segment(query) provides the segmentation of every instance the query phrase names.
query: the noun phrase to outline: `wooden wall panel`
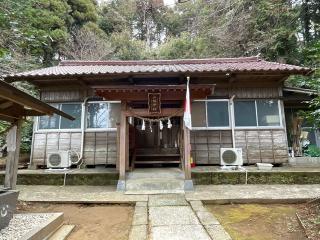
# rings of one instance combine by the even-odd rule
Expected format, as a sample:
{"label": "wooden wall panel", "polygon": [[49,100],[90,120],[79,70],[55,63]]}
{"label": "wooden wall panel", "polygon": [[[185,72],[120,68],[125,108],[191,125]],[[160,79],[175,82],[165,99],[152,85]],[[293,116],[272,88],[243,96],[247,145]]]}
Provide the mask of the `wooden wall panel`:
{"label": "wooden wall panel", "polygon": [[235,135],[236,147],[241,147],[243,150],[243,155],[244,163],[250,164],[254,164],[258,162],[273,163],[286,163],[288,160],[288,151],[286,141],[286,135],[285,130],[281,129],[271,129],[269,130],[236,130]]}
{"label": "wooden wall panel", "polygon": [[47,142],[46,134],[44,133],[35,133],[34,135],[32,153],[32,163],[35,165],[45,165],[45,158],[46,140]]}
{"label": "wooden wall panel", "polygon": [[196,164],[220,164],[220,147],[232,147],[232,138],[230,130],[196,130],[191,132],[191,154]]}
{"label": "wooden wall panel", "polygon": [[116,132],[87,132],[85,134],[84,155],[85,163],[88,165],[105,165],[109,164],[113,165],[116,164],[117,154]]}
{"label": "wooden wall panel", "polygon": [[[235,133],[236,147],[242,148],[243,154],[243,159],[245,164],[253,164],[261,162],[270,163],[286,163],[288,159],[286,140],[285,131],[282,129],[258,130],[236,130]],[[220,164],[220,147],[232,147],[232,136],[230,130],[195,130],[191,132],[191,150],[192,156],[196,163],[197,164]]]}
{"label": "wooden wall panel", "polygon": [[81,90],[58,90],[54,91],[50,90],[42,90],[41,93],[41,100],[47,102],[66,102],[79,101],[83,101],[85,97],[86,93],[85,91]]}
{"label": "wooden wall panel", "polygon": [[[47,153],[53,152],[57,152],[59,150],[72,150],[77,151],[80,155],[81,143],[81,132],[36,132],[34,135],[34,142],[32,151],[32,164],[36,166],[42,165],[46,165],[46,157]],[[86,132],[85,135],[84,154],[84,158],[85,164],[89,165],[108,164],[116,165],[117,153],[116,132]]]}
{"label": "wooden wall panel", "polygon": [[235,95],[237,100],[242,98],[246,99],[251,98],[255,99],[268,98],[266,99],[273,98],[277,98],[281,97],[281,90],[279,93],[279,88],[277,87],[241,87],[221,88],[217,87],[215,90],[213,97],[218,97],[216,96],[223,97],[230,97],[234,95]]}

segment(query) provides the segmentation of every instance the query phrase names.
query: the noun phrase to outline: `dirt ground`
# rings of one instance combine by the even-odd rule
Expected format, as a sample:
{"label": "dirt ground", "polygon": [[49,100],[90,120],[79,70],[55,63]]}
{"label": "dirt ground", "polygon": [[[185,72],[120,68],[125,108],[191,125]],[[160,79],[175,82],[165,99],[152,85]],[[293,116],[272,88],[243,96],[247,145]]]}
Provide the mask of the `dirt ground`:
{"label": "dirt ground", "polygon": [[68,204],[60,204],[20,203],[18,207],[18,213],[33,212],[64,212],[64,220],[65,224],[72,224],[76,226],[72,233],[67,240],[98,240],[102,239],[109,240],[127,240],[133,215],[134,207],[123,205],[100,205]]}
{"label": "dirt ground", "polygon": [[269,205],[249,204],[235,204],[233,205],[207,205],[207,207],[219,220],[233,239],[240,240],[303,240],[307,239],[304,234],[303,230],[299,224],[295,214],[300,205],[295,205],[273,204]]}
{"label": "dirt ground", "polygon": [[300,208],[299,208],[297,213],[304,227],[309,239],[312,240],[319,240],[320,238],[320,199],[318,198],[310,201],[304,205]]}

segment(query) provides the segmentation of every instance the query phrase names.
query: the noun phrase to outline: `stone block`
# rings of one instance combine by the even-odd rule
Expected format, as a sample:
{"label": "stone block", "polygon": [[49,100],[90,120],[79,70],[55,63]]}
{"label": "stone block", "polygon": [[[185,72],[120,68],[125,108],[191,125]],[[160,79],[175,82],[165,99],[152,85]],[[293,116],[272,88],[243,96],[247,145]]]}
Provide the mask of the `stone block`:
{"label": "stone block", "polygon": [[205,227],[211,238],[215,240],[232,240],[232,238],[230,236],[221,225],[207,225]]}
{"label": "stone block", "polygon": [[204,228],[200,225],[172,225],[170,226],[161,226],[153,227],[151,230],[151,239],[154,240],[170,240],[168,239],[175,240],[196,240],[194,239],[201,240],[211,240]]}
{"label": "stone block", "polygon": [[132,225],[134,226],[139,225],[144,225],[148,224],[148,212],[147,207],[137,207],[136,205],[133,217]]}
{"label": "stone block", "polygon": [[197,225],[201,223],[199,221],[195,214],[189,206],[164,206],[162,207],[150,207],[149,210],[149,214],[150,222],[151,226],[175,225],[191,225],[189,224]]}
{"label": "stone block", "polygon": [[184,195],[180,194],[165,194],[163,195],[150,195],[149,198],[149,207],[171,206],[187,206],[188,204],[186,200],[185,199]]}
{"label": "stone block", "polygon": [[129,236],[129,240],[147,240],[147,225],[140,225],[136,226],[132,226]]}

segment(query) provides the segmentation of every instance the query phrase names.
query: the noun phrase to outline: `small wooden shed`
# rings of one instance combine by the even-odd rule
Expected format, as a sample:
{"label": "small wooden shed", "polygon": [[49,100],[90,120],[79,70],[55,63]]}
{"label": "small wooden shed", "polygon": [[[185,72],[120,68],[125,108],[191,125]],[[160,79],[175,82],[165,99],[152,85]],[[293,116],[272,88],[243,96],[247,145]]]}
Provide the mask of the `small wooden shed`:
{"label": "small wooden shed", "polygon": [[18,163],[20,150],[21,132],[21,125],[26,116],[37,116],[50,115],[57,114],[70,120],[74,120],[73,117],[41,101],[0,80],[0,120],[5,121],[11,123],[11,126],[6,130],[7,136],[7,148],[8,154],[6,164],[6,169],[5,182],[4,187],[7,189],[13,189],[16,187],[17,173]]}

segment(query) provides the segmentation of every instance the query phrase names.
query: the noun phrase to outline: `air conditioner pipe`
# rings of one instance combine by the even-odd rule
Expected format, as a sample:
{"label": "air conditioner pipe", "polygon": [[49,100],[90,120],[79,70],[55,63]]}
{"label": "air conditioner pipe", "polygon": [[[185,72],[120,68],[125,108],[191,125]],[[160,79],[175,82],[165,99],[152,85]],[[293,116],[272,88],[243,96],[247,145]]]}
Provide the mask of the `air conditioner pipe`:
{"label": "air conditioner pipe", "polygon": [[[86,104],[90,98],[91,97],[86,97],[83,102],[82,105],[81,125],[81,141],[80,150],[80,154],[77,152],[73,150],[69,150],[69,155],[72,151],[73,152],[77,155],[78,159],[77,162],[70,162],[73,164],[77,165],[81,161],[80,165],[78,167],[80,170],[82,163],[83,165],[83,161],[84,143],[85,128],[86,122]],[[65,172],[64,177],[63,186],[65,186],[66,182],[67,174],[70,172]]]}
{"label": "air conditioner pipe", "polygon": [[234,95],[230,98],[229,102],[230,100],[231,115],[231,119],[230,117],[231,123],[232,139],[232,147],[235,148],[235,128],[234,113],[234,101],[233,101],[235,97],[235,95]]}
{"label": "air conditioner pipe", "polygon": [[86,118],[86,104],[91,97],[86,97],[83,102],[82,105],[81,125],[81,137],[80,154],[77,152],[73,150],[69,150],[69,152],[73,152],[77,154],[78,160],[75,162],[73,162],[71,163],[76,165],[79,164],[80,161],[82,161],[78,168],[80,168],[83,163],[84,147],[84,138],[85,134]]}

